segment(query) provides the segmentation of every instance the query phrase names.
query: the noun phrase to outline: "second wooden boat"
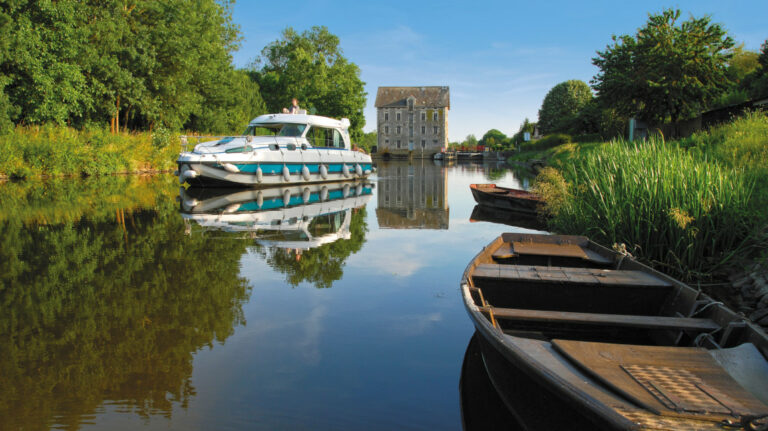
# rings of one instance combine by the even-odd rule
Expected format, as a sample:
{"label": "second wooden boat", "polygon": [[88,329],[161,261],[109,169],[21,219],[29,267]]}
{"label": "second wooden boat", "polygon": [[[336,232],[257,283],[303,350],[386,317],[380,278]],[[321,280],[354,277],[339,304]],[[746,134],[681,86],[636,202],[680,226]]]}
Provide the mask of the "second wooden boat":
{"label": "second wooden boat", "polygon": [[495,184],[471,184],[470,188],[476,202],[481,205],[532,214],[536,214],[537,207],[544,201],[537,195],[528,191],[496,186]]}
{"label": "second wooden boat", "polygon": [[476,256],[466,270],[460,287],[466,308],[482,340],[484,363],[496,390],[512,411],[519,407],[518,379],[543,392],[550,415],[537,415],[537,424],[555,429],[565,413],[572,416],[573,429],[670,429],[679,430],[734,429],[755,430],[768,428],[768,337],[762,329],[699,291],[620,254],[600,246],[583,237],[522,234],[503,234]]}

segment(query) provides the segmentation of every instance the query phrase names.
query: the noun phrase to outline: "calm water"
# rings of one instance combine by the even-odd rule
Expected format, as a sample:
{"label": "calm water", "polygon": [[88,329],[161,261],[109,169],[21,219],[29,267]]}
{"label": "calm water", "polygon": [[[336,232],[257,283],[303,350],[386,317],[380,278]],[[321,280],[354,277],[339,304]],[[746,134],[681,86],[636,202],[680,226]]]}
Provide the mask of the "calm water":
{"label": "calm water", "polygon": [[130,177],[0,185],[0,429],[266,429],[462,429],[458,379],[473,328],[457,293],[460,276],[471,257],[501,232],[527,230],[493,223],[470,221],[475,204],[468,187],[471,183],[492,181],[505,186],[524,186],[514,173],[496,165],[466,164],[439,166],[430,161],[380,163],[370,185],[285,191],[180,192],[174,176]]}

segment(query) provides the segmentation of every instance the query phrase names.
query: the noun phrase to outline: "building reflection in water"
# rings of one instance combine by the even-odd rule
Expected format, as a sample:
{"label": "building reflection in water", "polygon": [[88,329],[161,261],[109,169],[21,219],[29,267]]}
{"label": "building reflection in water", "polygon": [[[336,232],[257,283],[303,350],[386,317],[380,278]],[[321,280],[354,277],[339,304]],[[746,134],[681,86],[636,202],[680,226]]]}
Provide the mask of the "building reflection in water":
{"label": "building reflection in water", "polygon": [[447,171],[430,160],[423,160],[408,161],[397,161],[381,162],[377,163],[378,189],[378,204],[376,212],[379,228],[408,229],[449,229],[449,211],[447,195]]}

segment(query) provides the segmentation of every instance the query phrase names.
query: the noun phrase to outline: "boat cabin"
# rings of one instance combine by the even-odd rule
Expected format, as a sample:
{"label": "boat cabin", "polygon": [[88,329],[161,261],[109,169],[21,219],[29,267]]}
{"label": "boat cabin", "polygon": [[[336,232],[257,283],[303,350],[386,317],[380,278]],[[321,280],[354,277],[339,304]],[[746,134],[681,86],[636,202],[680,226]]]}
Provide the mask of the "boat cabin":
{"label": "boat cabin", "polygon": [[350,149],[350,139],[348,129],[350,122],[345,118],[338,120],[320,116],[299,114],[270,114],[259,116],[250,122],[243,135],[248,136],[258,136],[269,135],[298,138],[314,148]]}

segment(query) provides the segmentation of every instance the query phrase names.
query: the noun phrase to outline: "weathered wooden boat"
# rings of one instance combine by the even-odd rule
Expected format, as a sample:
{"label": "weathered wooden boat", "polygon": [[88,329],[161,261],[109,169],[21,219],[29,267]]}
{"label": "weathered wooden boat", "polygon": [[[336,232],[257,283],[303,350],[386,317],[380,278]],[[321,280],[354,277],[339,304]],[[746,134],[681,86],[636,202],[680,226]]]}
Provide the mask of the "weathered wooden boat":
{"label": "weathered wooden boat", "polygon": [[762,329],[706,295],[623,254],[598,245],[584,237],[506,233],[501,235],[474,258],[465,271],[461,284],[462,298],[477,331],[481,334],[485,366],[496,390],[511,410],[515,409],[515,378],[529,379],[538,390],[545,392],[552,414],[537,418],[540,427],[549,424],[554,428],[563,414],[573,416],[573,429],[697,429],[736,429],[755,430],[768,428],[768,337]]}
{"label": "weathered wooden boat", "polygon": [[541,197],[533,193],[523,190],[501,187],[491,184],[471,184],[470,188],[474,198],[478,204],[502,209],[535,214],[538,206],[543,202]]}

